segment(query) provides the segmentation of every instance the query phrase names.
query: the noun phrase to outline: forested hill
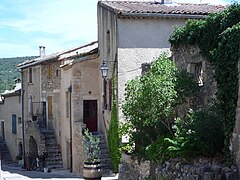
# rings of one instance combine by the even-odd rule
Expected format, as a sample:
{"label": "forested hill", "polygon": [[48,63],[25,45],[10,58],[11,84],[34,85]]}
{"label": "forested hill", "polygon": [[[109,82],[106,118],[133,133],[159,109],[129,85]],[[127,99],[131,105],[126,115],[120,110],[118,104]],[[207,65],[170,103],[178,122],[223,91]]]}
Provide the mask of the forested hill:
{"label": "forested hill", "polygon": [[23,62],[27,60],[30,60],[35,58],[38,56],[25,56],[27,57],[22,57],[4,58],[0,58],[0,93],[4,92],[6,88],[7,89],[12,89],[14,84],[14,79],[15,79],[21,76],[20,73],[17,68],[16,65]]}

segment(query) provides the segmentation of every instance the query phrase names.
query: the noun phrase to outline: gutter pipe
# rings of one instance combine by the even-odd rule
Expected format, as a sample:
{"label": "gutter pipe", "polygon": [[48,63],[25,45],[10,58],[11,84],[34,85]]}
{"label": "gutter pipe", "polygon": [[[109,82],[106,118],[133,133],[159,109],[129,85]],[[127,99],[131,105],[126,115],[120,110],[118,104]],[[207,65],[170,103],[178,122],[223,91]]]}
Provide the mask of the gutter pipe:
{"label": "gutter pipe", "polygon": [[70,128],[70,172],[74,171],[73,170],[73,159],[72,144],[72,113],[71,115],[72,111],[72,105],[71,101],[72,97],[71,99],[72,95],[72,85],[71,85],[68,87],[69,97],[70,95],[69,100],[70,98],[69,103],[70,109],[69,107],[70,112],[69,112]]}
{"label": "gutter pipe", "polygon": [[25,135],[24,130],[25,132],[24,119],[24,92],[25,92],[23,88],[23,72],[21,68],[21,95],[22,111],[22,147],[24,164],[24,168],[26,168],[25,157]]}

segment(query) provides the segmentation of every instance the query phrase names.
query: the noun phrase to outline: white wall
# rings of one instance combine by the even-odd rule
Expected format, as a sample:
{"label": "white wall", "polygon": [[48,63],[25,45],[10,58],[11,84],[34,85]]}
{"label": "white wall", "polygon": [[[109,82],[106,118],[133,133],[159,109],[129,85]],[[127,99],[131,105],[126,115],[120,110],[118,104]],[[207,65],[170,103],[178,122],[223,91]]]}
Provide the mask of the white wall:
{"label": "white wall", "polygon": [[[125,86],[128,80],[130,80],[137,76],[141,75],[141,66],[143,63],[147,63],[151,62],[157,58],[161,53],[166,52],[170,53],[170,45],[168,40],[174,28],[178,26],[183,26],[186,20],[184,19],[165,19],[160,18],[156,19],[118,19],[117,23],[118,31],[118,42],[117,46],[118,62],[118,99],[119,107],[121,107],[124,100]],[[122,111],[119,111],[120,122],[124,120]]]}
{"label": "white wall", "polygon": [[118,24],[118,48],[148,48],[146,49],[153,48],[170,48],[170,44],[169,44],[168,40],[172,32],[175,27],[183,26],[184,25],[186,20],[184,19],[165,19],[161,18],[155,19],[151,19],[147,18],[149,19],[118,19],[117,26]]}

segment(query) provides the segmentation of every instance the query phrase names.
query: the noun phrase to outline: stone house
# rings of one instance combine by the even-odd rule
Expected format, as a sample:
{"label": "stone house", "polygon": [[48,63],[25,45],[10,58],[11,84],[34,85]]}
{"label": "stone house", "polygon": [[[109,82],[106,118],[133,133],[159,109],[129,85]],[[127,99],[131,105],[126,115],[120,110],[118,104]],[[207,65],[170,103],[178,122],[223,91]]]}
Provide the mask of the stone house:
{"label": "stone house", "polygon": [[[26,168],[31,169],[31,164],[37,156],[47,151],[47,139],[49,139],[47,135],[49,134],[53,137],[54,141],[58,147],[60,141],[59,137],[54,130],[59,128],[59,121],[60,113],[59,109],[60,83],[61,74],[60,73],[60,65],[56,58],[63,52],[45,56],[45,47],[40,46],[40,57],[34,59],[29,61],[24,62],[17,67],[21,70],[22,84],[22,100],[23,113],[22,120],[24,121],[23,128],[23,140],[24,148],[25,164]],[[60,156],[58,162],[61,166]],[[58,153],[57,149],[55,153]]]}
{"label": "stone house", "polygon": [[61,73],[62,79],[61,77],[60,100],[60,106],[61,116],[60,120],[62,129],[60,134],[61,138],[62,152],[67,152],[62,154],[64,167],[67,167],[78,173],[82,174],[84,158],[83,144],[82,139],[82,133],[83,129],[88,128],[90,132],[104,133],[104,126],[102,121],[101,112],[101,81],[99,60],[98,45],[97,41],[83,46],[80,48],[74,51],[60,55],[58,59],[60,63]]}
{"label": "stone house", "polygon": [[99,119],[101,109],[97,108],[99,105],[99,86],[99,72],[98,54],[97,41],[85,46],[80,46],[65,51],[59,52],[49,55],[45,55],[44,47],[40,47],[40,57],[23,63],[18,65],[22,74],[23,104],[24,138],[24,145],[25,159],[31,163],[37,155],[47,152],[49,157],[46,160],[47,166],[52,169],[65,167],[75,172],[79,172],[80,168],[80,160],[83,156],[81,140],[82,128],[91,125],[85,122],[84,115],[87,111],[83,109],[85,104],[96,107],[92,109],[96,115],[95,120],[96,125],[92,131],[102,131],[101,123]]}
{"label": "stone house", "polygon": [[1,94],[0,108],[0,112],[1,116],[0,119],[1,123],[0,132],[0,137],[2,141],[5,141],[9,151],[11,158],[11,159],[16,160],[16,156],[18,155],[22,156],[23,155],[22,146],[22,126],[21,111],[21,83],[17,82],[14,89],[10,90],[6,90],[5,92]]}
{"label": "stone house", "polygon": [[[168,41],[170,35],[175,27],[183,26],[188,19],[202,19],[210,13],[222,11],[224,6],[214,6],[206,4],[162,4],[156,1],[152,2],[107,1],[98,1],[98,38],[101,64],[107,65],[109,70],[108,75],[105,79],[103,86],[109,87],[114,76],[115,85],[114,90],[116,92],[119,106],[120,108],[124,98],[125,85],[127,81],[137,76],[141,75],[142,70],[145,66],[144,64],[151,62],[156,58],[164,51],[169,51],[170,45]],[[111,91],[109,88],[105,88],[103,103],[105,125],[109,126],[111,107]],[[119,118],[121,122],[124,119],[121,111],[119,111]]]}

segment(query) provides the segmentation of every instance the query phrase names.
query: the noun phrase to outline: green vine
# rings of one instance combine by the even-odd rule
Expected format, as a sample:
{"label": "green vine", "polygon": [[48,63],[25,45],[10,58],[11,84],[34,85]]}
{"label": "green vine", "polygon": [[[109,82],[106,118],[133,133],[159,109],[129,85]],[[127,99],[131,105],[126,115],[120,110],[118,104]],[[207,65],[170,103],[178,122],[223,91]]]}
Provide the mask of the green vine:
{"label": "green vine", "polygon": [[[108,144],[110,157],[112,161],[114,167],[114,171],[117,172],[118,172],[118,166],[120,163],[120,159],[121,155],[120,152],[120,148],[119,129],[119,125],[118,112],[118,108],[117,104],[116,95],[114,90],[115,84],[114,72],[113,70],[112,87],[112,98],[113,102],[112,104],[111,119],[108,132]],[[115,69],[114,67],[113,69]]]}
{"label": "green vine", "polygon": [[215,73],[214,77],[217,83],[217,88],[215,105],[218,112],[223,118],[224,136],[225,134],[224,148],[223,150],[225,159],[227,162],[231,161],[231,155],[229,151],[229,141],[231,137],[233,130],[235,122],[235,115],[237,106],[238,92],[238,63],[240,56],[239,52],[240,34],[240,4],[233,4],[224,11],[220,13],[210,15],[206,19],[202,20],[192,20],[187,22],[186,26],[175,30],[169,40],[171,44],[175,46],[182,45],[197,45],[201,50],[202,55],[206,57],[209,61]]}

